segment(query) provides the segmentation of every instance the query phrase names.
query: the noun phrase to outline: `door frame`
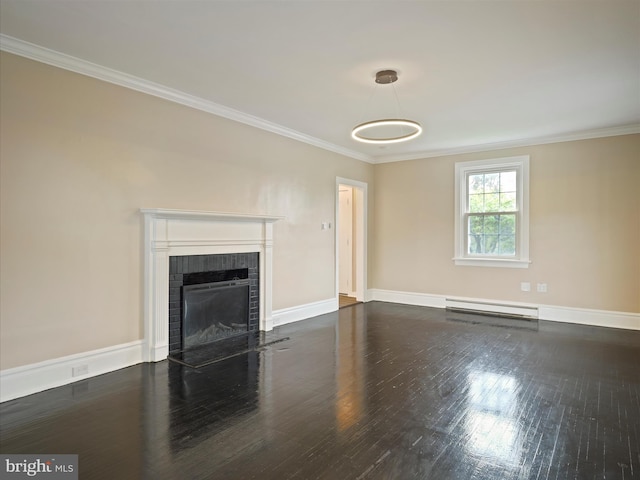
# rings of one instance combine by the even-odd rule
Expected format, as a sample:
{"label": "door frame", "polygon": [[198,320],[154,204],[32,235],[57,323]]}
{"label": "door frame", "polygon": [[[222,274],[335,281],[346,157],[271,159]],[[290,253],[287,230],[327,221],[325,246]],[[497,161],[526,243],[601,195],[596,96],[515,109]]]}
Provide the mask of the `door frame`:
{"label": "door frame", "polygon": [[339,232],[340,228],[339,221],[339,191],[340,185],[345,185],[353,187],[353,199],[356,209],[356,214],[353,219],[356,233],[354,245],[355,275],[355,286],[356,300],[366,302],[367,286],[367,238],[368,234],[367,229],[368,207],[368,183],[336,176],[335,198],[335,297],[337,302],[339,298]]}

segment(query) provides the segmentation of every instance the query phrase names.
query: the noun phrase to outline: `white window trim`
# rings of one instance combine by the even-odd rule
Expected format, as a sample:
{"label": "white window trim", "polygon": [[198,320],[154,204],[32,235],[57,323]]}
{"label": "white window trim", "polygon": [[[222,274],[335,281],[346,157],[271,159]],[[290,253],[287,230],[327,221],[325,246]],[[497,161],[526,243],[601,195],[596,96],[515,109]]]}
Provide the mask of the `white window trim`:
{"label": "white window trim", "polygon": [[[503,158],[466,162],[459,162],[455,164],[455,255],[453,259],[456,266],[473,266],[519,268],[528,268],[531,262],[529,258],[529,156],[516,156]],[[466,229],[465,223],[466,213],[466,178],[468,173],[497,169],[505,169],[514,167],[518,172],[518,200],[519,210],[516,221],[517,229],[516,237],[517,241],[515,257],[510,258],[485,256],[474,256],[467,254],[465,233]]]}

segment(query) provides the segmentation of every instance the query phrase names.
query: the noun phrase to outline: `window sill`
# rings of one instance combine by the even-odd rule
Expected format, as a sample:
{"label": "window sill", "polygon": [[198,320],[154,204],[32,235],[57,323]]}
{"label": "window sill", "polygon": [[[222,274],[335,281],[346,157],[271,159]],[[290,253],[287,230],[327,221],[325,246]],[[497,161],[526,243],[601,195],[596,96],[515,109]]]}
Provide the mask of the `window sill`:
{"label": "window sill", "polygon": [[528,268],[531,261],[527,259],[526,260],[518,259],[508,259],[486,258],[478,258],[462,257],[460,258],[453,258],[456,266],[492,267],[511,268]]}

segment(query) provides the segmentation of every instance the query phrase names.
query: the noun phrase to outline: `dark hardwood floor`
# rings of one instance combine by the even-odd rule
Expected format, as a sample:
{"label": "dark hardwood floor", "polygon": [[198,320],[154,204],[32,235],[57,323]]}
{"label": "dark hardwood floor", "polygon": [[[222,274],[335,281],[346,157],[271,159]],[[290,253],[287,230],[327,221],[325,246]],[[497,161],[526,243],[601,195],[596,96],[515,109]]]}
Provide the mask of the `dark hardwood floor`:
{"label": "dark hardwood floor", "polygon": [[501,319],[428,308],[372,302],[279,328],[277,333],[291,340],[198,369],[167,362],[144,364],[0,404],[0,451],[4,453],[79,453],[80,479],[538,479],[640,479],[640,332],[552,323]]}

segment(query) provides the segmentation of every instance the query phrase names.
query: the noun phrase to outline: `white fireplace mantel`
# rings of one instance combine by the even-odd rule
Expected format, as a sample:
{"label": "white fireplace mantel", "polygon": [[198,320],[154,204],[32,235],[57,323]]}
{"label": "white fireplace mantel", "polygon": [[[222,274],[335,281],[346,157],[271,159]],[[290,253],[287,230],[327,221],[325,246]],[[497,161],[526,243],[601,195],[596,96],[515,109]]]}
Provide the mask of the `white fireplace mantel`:
{"label": "white fireplace mantel", "polygon": [[141,209],[145,224],[144,293],[144,309],[145,329],[143,359],[148,362],[162,361],[168,356],[169,292],[169,257],[174,256],[258,252],[260,260],[260,318],[259,322],[260,330],[267,331],[273,329],[272,310],[272,267],[273,223],[285,217],[275,216],[167,209]]}

